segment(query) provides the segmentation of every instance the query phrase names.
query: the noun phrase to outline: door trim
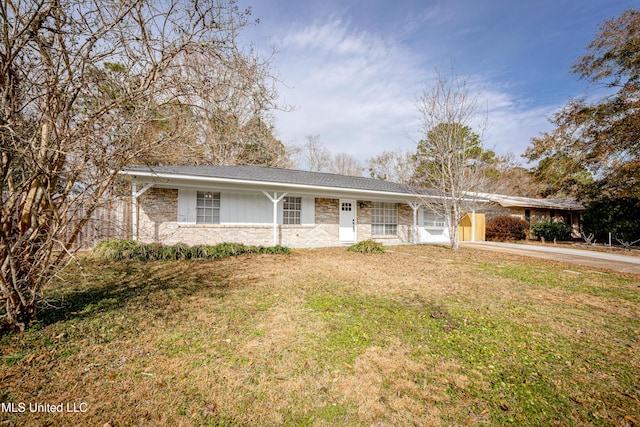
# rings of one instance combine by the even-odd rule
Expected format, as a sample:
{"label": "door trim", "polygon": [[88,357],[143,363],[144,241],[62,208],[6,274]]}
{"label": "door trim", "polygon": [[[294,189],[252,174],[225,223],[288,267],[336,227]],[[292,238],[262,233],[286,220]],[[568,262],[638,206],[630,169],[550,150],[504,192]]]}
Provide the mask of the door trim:
{"label": "door trim", "polygon": [[[339,242],[357,242],[357,204],[355,199],[339,199],[338,210],[339,208]],[[344,238],[344,233],[343,235],[342,229],[348,227],[342,227],[342,215],[343,209],[348,202],[351,206],[352,218],[353,226],[353,238],[350,238],[352,236],[348,236],[349,238]]]}

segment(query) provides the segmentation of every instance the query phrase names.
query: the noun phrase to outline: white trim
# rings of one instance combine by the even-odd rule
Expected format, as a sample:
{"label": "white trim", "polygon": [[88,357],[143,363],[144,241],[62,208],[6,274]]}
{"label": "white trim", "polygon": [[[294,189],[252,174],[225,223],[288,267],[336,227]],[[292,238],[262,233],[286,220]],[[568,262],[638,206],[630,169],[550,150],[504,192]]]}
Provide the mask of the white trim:
{"label": "white trim", "polygon": [[[272,228],[274,224],[270,223],[230,223],[208,224],[183,223],[179,223],[177,228],[253,228],[251,227],[260,228]],[[292,224],[286,225],[278,224],[279,227],[283,229],[313,229],[315,226],[315,224]]]}
{"label": "white trim", "polygon": [[412,208],[413,212],[413,230],[412,235],[414,245],[415,244],[419,243],[418,223],[417,218],[418,211],[421,205],[420,203],[411,201],[407,201],[407,204]]}
{"label": "white trim", "polygon": [[272,201],[273,205],[273,245],[276,246],[277,244],[277,234],[278,220],[277,216],[278,210],[278,203],[288,194],[285,192],[281,194],[278,198],[277,194],[274,190],[273,197],[266,191],[261,191],[268,199]]}
{"label": "white trim", "polygon": [[[339,215],[338,219],[339,233],[339,242],[344,243],[358,242],[357,235],[357,199],[339,199],[338,203]],[[349,211],[353,214],[348,216],[353,216],[351,225],[353,233],[353,239],[344,237],[343,229],[348,227],[342,227],[343,210],[342,209],[343,203],[350,203],[353,208]]]}
{"label": "white trim", "polygon": [[207,177],[179,174],[175,174],[133,171],[121,171],[120,175],[141,176],[159,179],[178,180],[187,180],[198,181],[206,183],[217,183],[243,185],[256,187],[276,187],[280,189],[295,189],[331,192],[331,194],[342,193],[357,195],[373,195],[399,197],[406,199],[408,197],[414,197],[418,199],[431,198],[439,199],[441,196],[425,195],[385,191],[347,188],[288,183],[249,180],[230,178]]}

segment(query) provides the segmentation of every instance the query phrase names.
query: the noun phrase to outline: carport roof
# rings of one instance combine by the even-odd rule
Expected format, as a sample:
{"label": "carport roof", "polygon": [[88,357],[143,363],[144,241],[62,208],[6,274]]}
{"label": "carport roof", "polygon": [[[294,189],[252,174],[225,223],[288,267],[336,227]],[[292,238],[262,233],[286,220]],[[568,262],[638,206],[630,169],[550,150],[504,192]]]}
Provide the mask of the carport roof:
{"label": "carport roof", "polygon": [[585,207],[578,201],[572,198],[554,198],[544,199],[510,196],[484,193],[477,196],[484,197],[492,202],[497,203],[504,207],[511,207],[555,210],[578,211],[584,211]]}

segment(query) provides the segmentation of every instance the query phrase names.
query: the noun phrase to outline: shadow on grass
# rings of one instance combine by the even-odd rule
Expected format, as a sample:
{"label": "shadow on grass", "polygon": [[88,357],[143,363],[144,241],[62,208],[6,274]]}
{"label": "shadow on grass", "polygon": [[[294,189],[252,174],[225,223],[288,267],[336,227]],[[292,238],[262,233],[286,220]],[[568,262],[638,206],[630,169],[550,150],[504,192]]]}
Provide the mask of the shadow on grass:
{"label": "shadow on grass", "polygon": [[85,318],[100,313],[123,309],[129,305],[138,310],[145,310],[150,316],[155,312],[167,310],[176,301],[201,293],[210,297],[223,298],[229,285],[223,270],[219,271],[210,263],[203,263],[183,261],[141,263],[137,262],[123,262],[86,266],[84,275],[76,270],[67,273],[61,284],[44,293],[44,299],[39,305],[36,325],[43,327],[63,321]]}

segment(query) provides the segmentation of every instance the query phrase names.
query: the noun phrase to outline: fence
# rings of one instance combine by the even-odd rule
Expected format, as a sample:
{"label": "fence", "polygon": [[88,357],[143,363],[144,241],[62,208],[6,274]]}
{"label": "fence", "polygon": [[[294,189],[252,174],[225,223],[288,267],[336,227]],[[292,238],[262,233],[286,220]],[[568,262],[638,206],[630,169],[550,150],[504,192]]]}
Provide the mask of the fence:
{"label": "fence", "polygon": [[[101,206],[94,210],[89,219],[80,232],[76,241],[76,247],[79,249],[90,249],[94,247],[96,243],[109,238],[130,238],[131,234],[131,203],[130,198],[116,199],[107,205]],[[79,218],[84,216],[84,210],[80,209],[75,217]],[[79,221],[79,219],[72,219],[69,225],[73,226],[73,221]]]}
{"label": "fence", "polygon": [[[474,213],[476,214],[466,214],[463,218],[460,223],[459,234],[459,241],[485,241],[485,214]],[[472,235],[472,232],[475,233],[475,236]]]}

